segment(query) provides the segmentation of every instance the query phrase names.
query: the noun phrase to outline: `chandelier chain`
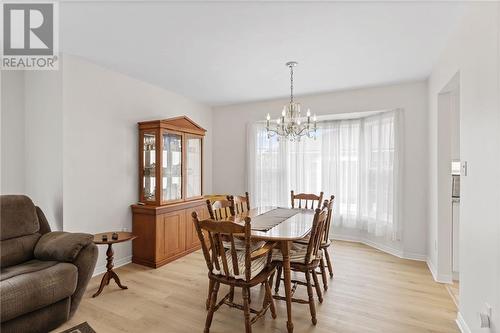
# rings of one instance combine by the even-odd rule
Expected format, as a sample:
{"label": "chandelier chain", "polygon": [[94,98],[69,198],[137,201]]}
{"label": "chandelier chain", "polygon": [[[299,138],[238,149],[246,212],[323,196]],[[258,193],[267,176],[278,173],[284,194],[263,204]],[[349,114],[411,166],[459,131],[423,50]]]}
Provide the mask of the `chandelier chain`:
{"label": "chandelier chain", "polygon": [[290,99],[291,103],[295,102],[294,101],[293,91],[294,87],[293,82],[294,84],[293,79],[293,65],[290,65],[290,83],[291,81],[290,90],[291,90]]}

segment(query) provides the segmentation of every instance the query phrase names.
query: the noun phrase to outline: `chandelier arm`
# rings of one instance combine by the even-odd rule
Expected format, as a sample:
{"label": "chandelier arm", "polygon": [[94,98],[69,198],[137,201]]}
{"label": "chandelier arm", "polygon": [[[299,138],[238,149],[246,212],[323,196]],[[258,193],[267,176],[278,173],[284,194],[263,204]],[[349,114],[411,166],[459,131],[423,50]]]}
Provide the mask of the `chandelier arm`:
{"label": "chandelier arm", "polygon": [[305,134],[306,133],[302,134],[304,132],[306,128],[304,127],[296,134],[300,136],[305,135]]}
{"label": "chandelier arm", "polygon": [[271,129],[267,129],[267,133],[270,133],[279,134],[279,131]]}

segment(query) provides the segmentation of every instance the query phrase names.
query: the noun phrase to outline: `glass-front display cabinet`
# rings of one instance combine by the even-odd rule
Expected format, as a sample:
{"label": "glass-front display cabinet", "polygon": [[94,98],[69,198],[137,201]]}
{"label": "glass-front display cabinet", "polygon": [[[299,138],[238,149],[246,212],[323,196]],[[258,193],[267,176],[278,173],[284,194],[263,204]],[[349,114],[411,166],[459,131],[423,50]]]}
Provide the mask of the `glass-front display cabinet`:
{"label": "glass-front display cabinet", "polygon": [[143,122],[139,122],[139,147],[140,153],[139,163],[140,203],[147,205],[154,205],[159,206],[188,201],[202,198],[203,193],[202,182],[203,150],[203,138],[206,131],[187,117],[179,117],[169,119]]}

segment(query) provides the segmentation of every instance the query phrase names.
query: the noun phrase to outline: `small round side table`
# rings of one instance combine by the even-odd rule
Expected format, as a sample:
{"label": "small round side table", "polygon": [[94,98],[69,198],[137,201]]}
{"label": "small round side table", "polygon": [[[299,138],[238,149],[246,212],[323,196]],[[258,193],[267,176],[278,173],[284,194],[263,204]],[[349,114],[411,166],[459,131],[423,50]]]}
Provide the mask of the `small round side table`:
{"label": "small round side table", "polygon": [[[106,272],[102,278],[99,289],[97,291],[92,297],[98,296],[102,291],[106,285],[108,285],[112,278],[121,289],[128,289],[126,286],[122,285],[118,276],[113,270],[113,258],[114,252],[112,248],[112,244],[124,242],[132,240],[138,237],[129,232],[115,232],[118,236],[115,240],[111,237],[114,232],[106,232],[104,233],[95,234],[93,240],[95,244],[100,245],[108,245],[108,248],[106,252],[107,258]],[[103,240],[103,235],[107,235],[107,240]]]}

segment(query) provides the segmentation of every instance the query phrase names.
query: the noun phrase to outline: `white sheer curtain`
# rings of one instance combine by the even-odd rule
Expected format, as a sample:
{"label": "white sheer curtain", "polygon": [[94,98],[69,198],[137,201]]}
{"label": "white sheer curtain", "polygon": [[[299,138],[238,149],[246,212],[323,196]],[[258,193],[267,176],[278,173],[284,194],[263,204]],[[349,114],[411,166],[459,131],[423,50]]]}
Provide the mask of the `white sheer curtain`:
{"label": "white sheer curtain", "polygon": [[248,186],[255,206],[271,205],[276,206],[289,206],[289,191],[313,193],[325,192],[325,196],[335,194],[334,217],[334,226],[360,229],[377,236],[384,236],[390,239],[399,239],[398,215],[400,198],[399,183],[399,160],[398,156],[400,144],[399,115],[401,111],[395,110],[357,119],[320,122],[316,140],[304,139],[300,142],[293,143],[286,140],[268,139],[264,125],[259,123],[248,125]]}

